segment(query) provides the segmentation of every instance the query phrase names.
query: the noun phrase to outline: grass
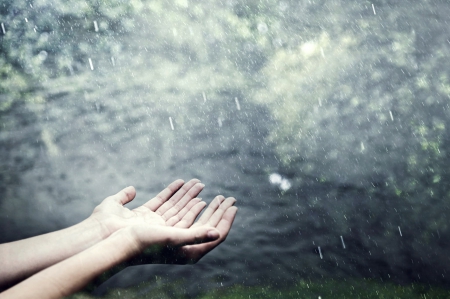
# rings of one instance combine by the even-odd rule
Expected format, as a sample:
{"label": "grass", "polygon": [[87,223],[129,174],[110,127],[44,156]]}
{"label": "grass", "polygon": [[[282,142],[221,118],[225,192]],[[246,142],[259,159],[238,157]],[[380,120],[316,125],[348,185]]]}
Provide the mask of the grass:
{"label": "grass", "polygon": [[[333,298],[370,299],[375,298],[380,299],[387,298],[391,299],[404,298],[412,299],[443,298],[450,298],[450,290],[418,284],[401,285],[365,279],[337,280],[330,279],[325,279],[322,281],[308,281],[304,280],[300,281],[295,285],[284,289],[278,289],[267,286],[241,286],[237,285],[227,288],[219,288],[203,294],[197,297],[199,299],[248,299],[256,298],[261,299],[269,299],[281,298],[285,299],[298,298],[313,298],[322,299]],[[157,298],[166,299],[173,298],[189,298],[180,291],[180,284],[166,285],[149,290],[144,284],[139,286],[126,289],[117,289],[109,292],[104,298]],[[95,298],[90,295],[81,293],[68,297],[74,299],[84,299]]]}

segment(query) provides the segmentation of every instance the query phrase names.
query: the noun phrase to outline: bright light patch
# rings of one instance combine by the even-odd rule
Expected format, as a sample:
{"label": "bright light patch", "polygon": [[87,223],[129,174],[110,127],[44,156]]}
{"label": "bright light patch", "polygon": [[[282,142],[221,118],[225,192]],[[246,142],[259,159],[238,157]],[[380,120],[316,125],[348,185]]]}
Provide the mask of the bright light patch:
{"label": "bright light patch", "polygon": [[291,188],[292,185],[291,184],[288,179],[282,177],[280,174],[276,173],[272,173],[269,177],[269,180],[272,185],[276,185],[283,191],[285,191]]}

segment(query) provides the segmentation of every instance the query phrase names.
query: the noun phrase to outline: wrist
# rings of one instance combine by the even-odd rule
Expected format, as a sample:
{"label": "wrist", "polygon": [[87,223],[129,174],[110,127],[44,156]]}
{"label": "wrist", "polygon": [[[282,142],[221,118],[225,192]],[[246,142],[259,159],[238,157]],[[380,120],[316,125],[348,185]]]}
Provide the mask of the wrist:
{"label": "wrist", "polygon": [[131,257],[137,255],[143,251],[144,247],[142,243],[139,238],[134,226],[129,226],[131,227],[126,227],[118,230],[111,234],[108,239],[118,240],[122,247],[126,252],[129,252],[128,256]]}
{"label": "wrist", "polygon": [[110,223],[109,223],[108,219],[101,220],[91,215],[86,219],[79,224],[85,227],[85,229],[90,229],[94,231],[97,235],[98,239],[98,241],[101,241],[106,239],[114,233],[120,229]]}

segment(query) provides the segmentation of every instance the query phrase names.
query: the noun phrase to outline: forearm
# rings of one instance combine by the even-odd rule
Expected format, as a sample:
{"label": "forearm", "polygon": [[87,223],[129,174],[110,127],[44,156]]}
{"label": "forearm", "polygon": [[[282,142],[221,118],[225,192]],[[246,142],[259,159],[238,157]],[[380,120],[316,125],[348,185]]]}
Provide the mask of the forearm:
{"label": "forearm", "polygon": [[141,251],[136,242],[125,230],[115,233],[105,240],[69,258],[38,273],[17,285],[0,294],[0,298],[60,298],[73,293],[79,290],[96,277],[113,267],[132,257]]}
{"label": "forearm", "polygon": [[88,219],[80,223],[62,230],[18,241],[0,245],[0,290],[5,289],[29,277],[38,272],[70,257],[92,246],[107,237],[107,233],[96,220]]}

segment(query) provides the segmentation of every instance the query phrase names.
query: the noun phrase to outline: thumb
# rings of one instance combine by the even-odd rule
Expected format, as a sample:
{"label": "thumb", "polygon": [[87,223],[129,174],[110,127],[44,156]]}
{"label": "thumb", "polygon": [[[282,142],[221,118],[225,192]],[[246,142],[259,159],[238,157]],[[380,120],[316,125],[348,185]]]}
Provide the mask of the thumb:
{"label": "thumb", "polygon": [[134,187],[132,186],[130,186],[123,189],[114,195],[110,196],[109,199],[113,201],[121,204],[124,205],[134,199],[136,195],[136,191]]}

